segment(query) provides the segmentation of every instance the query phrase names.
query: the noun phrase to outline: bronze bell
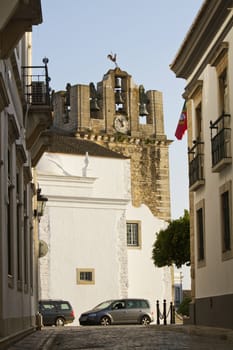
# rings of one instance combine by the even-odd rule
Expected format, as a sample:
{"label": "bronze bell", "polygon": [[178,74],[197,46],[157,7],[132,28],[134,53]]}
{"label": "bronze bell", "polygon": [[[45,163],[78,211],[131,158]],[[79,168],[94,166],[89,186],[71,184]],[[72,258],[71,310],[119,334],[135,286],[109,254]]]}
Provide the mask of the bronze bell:
{"label": "bronze bell", "polygon": [[146,104],[140,104],[139,107],[139,115],[142,116],[148,116],[149,114],[146,107]]}
{"label": "bronze bell", "polygon": [[96,98],[94,98],[90,100],[90,110],[94,112],[95,111],[99,111],[100,109],[100,107],[99,106]]}
{"label": "bronze bell", "polygon": [[122,99],[121,91],[120,90],[116,90],[115,93],[115,103],[118,104],[123,104],[124,102],[123,97]]}
{"label": "bronze bell", "polygon": [[119,77],[115,77],[115,88],[121,88],[121,78]]}

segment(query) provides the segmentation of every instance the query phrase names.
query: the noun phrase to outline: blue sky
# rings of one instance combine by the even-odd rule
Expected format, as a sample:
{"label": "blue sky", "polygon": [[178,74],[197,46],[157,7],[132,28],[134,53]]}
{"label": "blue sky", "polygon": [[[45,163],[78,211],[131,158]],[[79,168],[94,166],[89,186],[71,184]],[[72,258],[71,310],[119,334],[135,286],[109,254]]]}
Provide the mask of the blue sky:
{"label": "blue sky", "polygon": [[183,104],[182,94],[185,86],[185,80],[176,78],[169,66],[175,56],[203,1],[204,0],[120,0],[116,1],[110,0],[42,0],[43,24],[33,27],[33,65],[41,65],[43,57],[49,57],[48,69],[51,80],[51,88],[56,91],[65,89],[67,82],[74,84],[88,84],[92,82],[96,83],[102,80],[103,76],[110,68],[114,68],[113,63],[106,57],[110,53],[116,53],[119,67],[132,75],[134,82],[138,85],[142,84],[146,90],[162,90],[163,96],[165,129],[168,139],[174,140],[169,150],[170,164],[171,215],[174,220],[183,215],[184,209],[189,209],[188,196],[187,137],[186,133],[181,141],[176,140],[174,134]]}

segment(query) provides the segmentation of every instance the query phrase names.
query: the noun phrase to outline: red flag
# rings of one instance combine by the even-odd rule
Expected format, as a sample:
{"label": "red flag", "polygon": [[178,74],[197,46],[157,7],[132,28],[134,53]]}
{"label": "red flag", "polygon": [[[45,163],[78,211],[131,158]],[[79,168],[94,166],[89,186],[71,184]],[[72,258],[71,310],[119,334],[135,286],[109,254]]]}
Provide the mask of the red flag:
{"label": "red flag", "polygon": [[182,110],[178,123],[176,130],[175,135],[178,140],[181,140],[184,134],[187,129],[187,111],[186,102],[185,100]]}

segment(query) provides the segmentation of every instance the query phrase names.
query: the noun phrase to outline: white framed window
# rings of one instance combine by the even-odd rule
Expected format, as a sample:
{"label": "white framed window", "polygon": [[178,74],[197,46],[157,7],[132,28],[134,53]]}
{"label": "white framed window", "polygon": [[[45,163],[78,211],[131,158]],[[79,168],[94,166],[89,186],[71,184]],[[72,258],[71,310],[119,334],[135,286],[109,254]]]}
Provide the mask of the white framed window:
{"label": "white framed window", "polygon": [[141,222],[139,221],[127,221],[127,246],[129,247],[136,248],[140,248],[141,246]]}

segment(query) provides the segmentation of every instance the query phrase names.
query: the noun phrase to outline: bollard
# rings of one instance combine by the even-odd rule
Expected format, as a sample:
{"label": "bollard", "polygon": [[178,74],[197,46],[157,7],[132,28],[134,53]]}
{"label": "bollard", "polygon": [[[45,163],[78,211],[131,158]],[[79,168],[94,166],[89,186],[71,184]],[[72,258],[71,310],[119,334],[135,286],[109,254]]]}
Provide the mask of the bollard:
{"label": "bollard", "polygon": [[159,306],[159,302],[157,299],[156,305],[157,319],[157,325],[161,324],[160,323],[160,317],[159,313],[160,315]]}
{"label": "bollard", "polygon": [[172,305],[172,315],[173,315],[172,319],[172,323],[175,324],[175,307],[176,306]]}
{"label": "bollard", "polygon": [[166,314],[166,300],[164,300],[163,303],[163,313],[164,325],[167,325]]}
{"label": "bollard", "polygon": [[170,324],[175,324],[175,310],[174,306],[172,302],[170,302]]}
{"label": "bollard", "polygon": [[36,326],[37,330],[41,330],[43,326],[43,320],[42,315],[39,311],[36,315]]}

